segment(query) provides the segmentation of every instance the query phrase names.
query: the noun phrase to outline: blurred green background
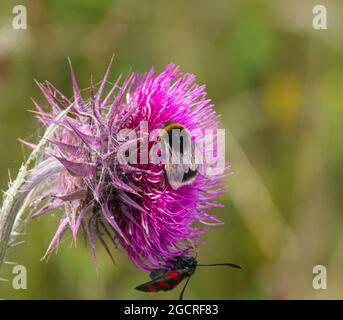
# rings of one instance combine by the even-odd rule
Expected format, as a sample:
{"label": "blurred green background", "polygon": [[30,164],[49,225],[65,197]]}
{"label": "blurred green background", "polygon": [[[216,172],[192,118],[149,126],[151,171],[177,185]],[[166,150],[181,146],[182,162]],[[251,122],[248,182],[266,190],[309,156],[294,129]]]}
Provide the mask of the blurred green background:
{"label": "blurred green background", "polygon": [[[88,87],[91,73],[99,81],[113,52],[117,55],[112,80],[131,67],[142,72],[154,65],[160,72],[170,61],[179,64],[182,70],[196,74],[198,83],[206,83],[209,96],[216,105],[216,110],[223,115],[222,126],[227,129],[227,160],[231,162],[235,174],[227,179],[228,192],[220,198],[226,208],[211,212],[226,222],[224,226],[213,228],[206,234],[206,245],[201,247],[198,260],[204,263],[230,261],[240,263],[245,271],[199,268],[190,283],[184,298],[203,299],[268,299],[343,298],[343,199],[341,190],[343,182],[343,36],[343,4],[341,0],[320,1],[328,9],[328,30],[313,30],[312,25],[312,9],[319,1],[305,0],[244,1],[230,0],[197,1],[83,0],[41,0],[19,1],[27,7],[28,30],[12,29],[12,9],[16,1],[2,0],[0,4],[0,188],[7,189],[9,169],[13,178],[27,151],[23,149],[17,138],[27,138],[34,142],[42,131],[28,110],[33,108],[30,98],[44,102],[33,80],[49,80],[65,93],[71,95],[71,84],[66,57],[71,57],[81,87]],[[24,243],[9,251],[8,260],[25,265],[28,271],[28,290],[14,290],[9,282],[0,282],[0,298],[28,299],[177,299],[180,289],[160,294],[145,294],[134,290],[135,286],[147,280],[149,274],[135,268],[120,250],[116,250],[117,264],[113,265],[102,248],[98,250],[99,273],[91,261],[89,248],[85,248],[81,238],[76,250],[67,239],[48,262],[40,261],[57,226],[58,217],[47,216],[31,223]],[[312,268],[318,264],[326,265],[328,273],[328,289],[317,291],[312,288]],[[13,279],[12,265],[4,265],[0,277]]]}

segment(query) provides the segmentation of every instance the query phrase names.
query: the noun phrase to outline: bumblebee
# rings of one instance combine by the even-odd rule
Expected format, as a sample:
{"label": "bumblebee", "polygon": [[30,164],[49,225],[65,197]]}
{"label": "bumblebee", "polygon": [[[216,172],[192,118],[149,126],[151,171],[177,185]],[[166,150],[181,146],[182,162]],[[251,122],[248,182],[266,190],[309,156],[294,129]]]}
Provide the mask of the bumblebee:
{"label": "bumblebee", "polygon": [[187,129],[182,125],[178,123],[169,121],[164,124],[162,128],[161,139],[163,141],[164,151],[168,153],[169,162],[165,164],[164,168],[165,174],[170,185],[175,190],[185,185],[191,184],[195,180],[199,170],[199,166],[195,160],[195,143]]}

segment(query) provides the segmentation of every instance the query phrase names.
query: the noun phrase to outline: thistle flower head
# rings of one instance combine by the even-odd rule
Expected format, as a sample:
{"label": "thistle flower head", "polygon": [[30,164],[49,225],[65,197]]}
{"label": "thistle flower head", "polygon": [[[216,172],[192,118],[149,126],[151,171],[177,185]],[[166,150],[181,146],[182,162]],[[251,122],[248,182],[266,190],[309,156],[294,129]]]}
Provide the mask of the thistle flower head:
{"label": "thistle flower head", "polygon": [[[151,133],[162,128],[171,123],[175,123],[189,131],[196,130],[203,132],[207,129],[216,130],[218,116],[213,109],[211,102],[206,98],[205,87],[194,83],[195,77],[190,74],[182,74],[177,67],[171,64],[161,73],[157,74],[153,68],[147,74],[128,73],[123,81],[118,80],[107,89],[112,60],[99,86],[95,86],[91,81],[88,100],[82,97],[74,72],[70,63],[73,88],[73,96],[70,100],[50,83],[38,84],[50,107],[50,111],[45,111],[35,102],[39,118],[45,127],[55,122],[60,127],[50,140],[44,154],[46,165],[55,169],[54,174],[50,178],[49,186],[44,188],[36,198],[37,202],[45,198],[45,204],[32,217],[37,217],[47,213],[54,209],[62,209],[63,215],[55,235],[47,251],[48,255],[57,247],[63,235],[70,229],[74,240],[81,229],[87,232],[94,260],[96,256],[95,247],[96,236],[111,255],[110,241],[121,246],[137,266],[149,270],[163,266],[165,262],[185,253],[190,248],[190,244],[201,244],[201,237],[208,225],[221,223],[218,219],[208,214],[210,208],[221,205],[212,200],[223,191],[222,176],[207,176],[201,173],[200,166],[194,167],[192,177],[186,184],[185,178],[176,188],[171,180],[179,165],[169,167],[168,176],[166,164],[159,161],[150,161],[149,153],[160,140],[148,138]],[[214,147],[202,136],[197,144],[201,154]],[[133,146],[138,160],[133,163],[124,161]],[[54,120],[67,106],[73,106],[67,116],[61,121]],[[148,152],[148,161],[143,161],[146,156],[142,151]],[[56,173],[56,166],[61,169]]]}

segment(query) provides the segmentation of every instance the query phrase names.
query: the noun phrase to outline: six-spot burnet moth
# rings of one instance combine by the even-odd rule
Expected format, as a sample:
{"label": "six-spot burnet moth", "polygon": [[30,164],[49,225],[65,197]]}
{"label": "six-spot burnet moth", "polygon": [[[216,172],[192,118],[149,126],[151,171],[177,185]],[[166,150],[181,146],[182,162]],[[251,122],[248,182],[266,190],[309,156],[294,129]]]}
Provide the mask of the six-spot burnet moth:
{"label": "six-spot burnet moth", "polygon": [[168,261],[165,268],[156,270],[150,273],[150,277],[152,280],[136,287],[135,289],[146,292],[150,292],[167,291],[171,290],[177,286],[181,281],[187,278],[187,280],[181,292],[179,299],[182,300],[183,298],[183,294],[191,277],[195,271],[198,266],[228,266],[233,268],[242,269],[239,265],[230,263],[208,264],[198,264],[196,258],[188,256],[182,255],[172,260]]}

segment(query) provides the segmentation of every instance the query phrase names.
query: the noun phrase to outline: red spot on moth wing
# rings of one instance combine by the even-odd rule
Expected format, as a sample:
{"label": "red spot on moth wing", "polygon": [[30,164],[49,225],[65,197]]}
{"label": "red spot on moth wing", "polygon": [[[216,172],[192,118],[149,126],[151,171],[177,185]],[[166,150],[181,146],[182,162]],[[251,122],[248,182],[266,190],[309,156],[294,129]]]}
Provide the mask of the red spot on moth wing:
{"label": "red spot on moth wing", "polygon": [[177,271],[170,271],[172,272],[168,272],[166,275],[167,278],[171,280],[177,281],[181,279],[181,274]]}
{"label": "red spot on moth wing", "polygon": [[157,291],[157,287],[156,286],[152,284],[148,284],[147,287],[150,292],[154,292]]}
{"label": "red spot on moth wing", "polygon": [[159,286],[160,286],[164,288],[170,288],[171,287],[168,283],[163,280],[161,280],[158,282]]}

